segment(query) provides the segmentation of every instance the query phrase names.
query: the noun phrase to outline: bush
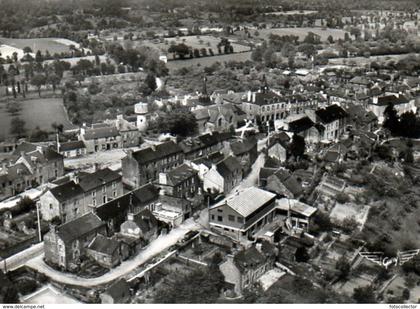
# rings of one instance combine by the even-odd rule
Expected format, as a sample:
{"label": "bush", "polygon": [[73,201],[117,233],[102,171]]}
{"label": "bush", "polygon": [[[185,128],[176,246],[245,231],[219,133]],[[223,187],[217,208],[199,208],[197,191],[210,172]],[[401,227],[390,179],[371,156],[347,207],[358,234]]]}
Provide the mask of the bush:
{"label": "bush", "polygon": [[349,202],[350,198],[349,198],[348,194],[344,193],[345,192],[341,192],[336,195],[336,201],[341,204],[345,204],[345,203]]}

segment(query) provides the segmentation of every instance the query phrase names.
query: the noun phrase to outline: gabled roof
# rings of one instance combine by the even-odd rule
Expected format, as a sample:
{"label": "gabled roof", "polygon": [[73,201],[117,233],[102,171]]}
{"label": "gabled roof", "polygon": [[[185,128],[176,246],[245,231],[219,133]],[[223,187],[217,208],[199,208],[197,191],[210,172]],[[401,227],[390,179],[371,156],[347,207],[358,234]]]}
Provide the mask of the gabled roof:
{"label": "gabled roof", "polygon": [[153,184],[149,183],[137,189],[122,196],[112,200],[100,206],[95,209],[96,214],[103,220],[107,220],[112,219],[118,216],[122,213],[127,213],[130,207],[130,201],[135,208],[136,208],[148,205],[159,198],[159,190]]}
{"label": "gabled roof", "polygon": [[104,138],[113,137],[119,136],[120,134],[117,128],[113,126],[106,126],[104,127],[99,127],[91,129],[87,129],[84,135],[84,139],[88,140]]}
{"label": "gabled roof", "polygon": [[86,147],[83,141],[68,141],[70,142],[66,142],[60,143],[60,147],[59,148],[60,152],[75,150],[86,148]]}
{"label": "gabled roof", "polygon": [[335,104],[334,104],[322,109],[319,109],[315,112],[318,118],[320,119],[322,123],[327,124],[337,120],[342,119],[348,116],[348,114],[339,106]]}
{"label": "gabled roof", "polygon": [[85,175],[80,177],[79,184],[81,188],[82,188],[84,192],[88,192],[105,184],[108,184],[114,181],[116,181],[122,178],[122,176],[118,173],[108,168],[105,168],[89,174],[85,174]]}
{"label": "gabled roof", "polygon": [[136,230],[138,227],[143,233],[147,233],[150,231],[158,225],[158,221],[151,211],[149,209],[145,208],[146,209],[142,209],[139,213],[133,215],[133,221],[129,220],[125,221],[122,225],[122,228],[124,225],[126,229]]}
{"label": "gabled roof", "polygon": [[369,103],[371,104],[382,106],[385,106],[390,104],[394,105],[405,104],[409,102],[409,100],[403,95],[395,96],[397,95],[388,95],[386,96],[382,96],[377,98],[377,103],[373,103],[375,102],[373,101]]}
{"label": "gabled roof", "polygon": [[68,243],[85,236],[85,235],[90,233],[100,228],[106,224],[101,221],[99,217],[92,213],[88,213],[74,220],[68,222],[58,227],[57,228],[57,233],[60,238],[65,242],[63,243]]}
{"label": "gabled roof", "polygon": [[69,200],[78,196],[83,196],[84,192],[80,185],[75,183],[74,181],[69,181],[71,182],[68,182],[50,189],[51,194],[60,202],[65,202]]}
{"label": "gabled roof", "polygon": [[242,140],[235,141],[230,143],[230,147],[232,151],[235,156],[240,156],[250,151],[254,148],[257,147],[257,139],[251,136],[246,139]]}
{"label": "gabled roof", "polygon": [[181,147],[177,144],[172,141],[170,141],[154,146],[156,148],[150,147],[137,151],[132,154],[133,158],[140,164],[144,164],[156,161],[174,154],[181,153],[182,151]]}
{"label": "gabled roof", "polygon": [[275,199],[276,195],[270,192],[254,187],[250,187],[220,202],[211,208],[216,208],[223,205],[227,205],[238,213],[244,217],[246,217],[250,215],[267,203]]}
{"label": "gabled roof", "polygon": [[186,164],[183,164],[178,167],[166,173],[168,181],[168,185],[176,186],[177,185],[194,176],[198,174],[198,172],[190,167]]}
{"label": "gabled roof", "polygon": [[301,118],[291,122],[289,122],[289,131],[293,132],[294,133],[299,133],[307,130],[314,126],[314,124],[309,117],[303,117]]}
{"label": "gabled roof", "polygon": [[282,97],[275,93],[271,91],[267,92],[259,92],[255,93],[255,101],[247,101],[245,102],[255,104],[260,106],[274,104],[284,102],[282,99]]}
{"label": "gabled roof", "polygon": [[212,133],[204,134],[199,136],[195,138],[186,139],[182,141],[178,144],[183,151],[186,154],[203,149],[216,145],[221,142],[229,139],[233,135],[229,132],[220,133],[218,132],[214,132]]}
{"label": "gabled roof", "polygon": [[90,244],[89,243],[88,249],[104,254],[109,255],[113,255],[119,248],[120,244],[117,240],[109,238],[106,237],[100,234],[94,238]]}
{"label": "gabled roof", "polygon": [[[270,180],[273,180],[273,176],[274,177],[283,184],[284,188],[285,187],[295,196],[301,195],[303,191],[302,187],[297,180],[297,178],[290,173],[287,169],[281,168],[280,167],[268,180],[270,184]],[[275,193],[279,193],[281,192],[277,192]]]}
{"label": "gabled roof", "polygon": [[230,156],[225,159],[217,164],[216,165],[216,169],[223,178],[225,178],[229,177],[236,172],[241,171],[242,167],[240,163],[236,157]]}

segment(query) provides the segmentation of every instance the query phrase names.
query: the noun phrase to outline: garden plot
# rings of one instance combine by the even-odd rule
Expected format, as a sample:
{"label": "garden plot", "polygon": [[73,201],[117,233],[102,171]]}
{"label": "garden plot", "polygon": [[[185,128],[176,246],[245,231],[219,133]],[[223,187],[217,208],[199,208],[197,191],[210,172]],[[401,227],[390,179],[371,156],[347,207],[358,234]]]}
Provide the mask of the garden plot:
{"label": "garden plot", "polygon": [[354,218],[359,226],[359,230],[362,230],[365,223],[367,219],[370,207],[369,205],[360,205],[353,203],[346,203],[344,204],[336,203],[335,207],[331,210],[330,216],[331,220],[337,222],[341,222],[346,219]]}

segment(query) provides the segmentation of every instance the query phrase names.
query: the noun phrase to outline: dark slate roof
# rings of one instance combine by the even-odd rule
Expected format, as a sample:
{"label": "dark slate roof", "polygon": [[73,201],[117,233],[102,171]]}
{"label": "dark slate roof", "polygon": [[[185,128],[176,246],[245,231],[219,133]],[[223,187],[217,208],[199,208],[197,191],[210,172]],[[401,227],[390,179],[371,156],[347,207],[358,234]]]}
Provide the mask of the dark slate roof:
{"label": "dark slate roof", "polygon": [[270,176],[274,174],[278,169],[276,168],[268,168],[264,167],[260,169],[259,178],[262,179],[266,179]]}
{"label": "dark slate roof", "polygon": [[50,191],[56,199],[60,202],[64,202],[77,196],[80,196],[84,194],[84,192],[80,185],[75,183],[74,181],[69,181],[71,182],[68,182],[50,189]]}
{"label": "dark slate roof", "polygon": [[215,133],[201,135],[195,138],[186,139],[180,142],[179,145],[183,152],[187,154],[190,153],[213,146],[221,142],[229,139],[233,135],[229,132],[225,133],[213,132]]}
{"label": "dark slate roof", "polygon": [[[53,148],[45,146],[37,146],[37,145],[25,142],[23,142],[17,146],[13,154],[19,156],[20,156],[22,152],[27,155],[30,156],[36,157],[39,162],[53,161],[63,159],[63,156],[55,151]],[[42,151],[42,152],[38,151],[38,147],[41,147]]]}
{"label": "dark slate roof", "polygon": [[101,221],[99,217],[92,213],[88,213],[74,220],[68,222],[58,227],[57,229],[59,237],[65,242],[63,243],[68,243],[80,238],[89,233],[96,230],[105,225],[105,223]]}
{"label": "dark slate roof", "polygon": [[296,133],[299,133],[307,130],[314,126],[314,124],[309,117],[304,117],[297,120],[293,121],[289,123],[289,131]]}
{"label": "dark slate roof", "polygon": [[193,163],[198,164],[203,164],[207,166],[209,168],[211,168],[212,164],[215,164],[223,160],[224,159],[224,155],[221,153],[219,152],[215,152],[205,157],[198,158],[192,161]]}
{"label": "dark slate roof", "polygon": [[138,212],[140,213],[135,214],[133,220],[143,233],[147,233],[158,225],[158,221],[151,211],[149,209],[145,208]]}
{"label": "dark slate roof", "polygon": [[117,128],[112,126],[113,127],[109,126],[105,127],[100,127],[91,129],[87,129],[84,135],[84,139],[88,140],[104,138],[119,136],[120,134]]}
{"label": "dark slate roof", "polygon": [[246,138],[248,139],[233,142],[230,144],[232,151],[235,156],[239,156],[245,153],[250,152],[253,148],[257,147],[257,142],[256,138],[252,137]]}
{"label": "dark slate roof", "polygon": [[83,141],[70,141],[68,142],[60,143],[60,149],[59,147],[60,152],[67,151],[75,150],[80,149],[86,148],[86,147]]}
{"label": "dark slate roof", "polygon": [[320,109],[315,112],[316,114],[320,119],[323,123],[330,123],[336,120],[338,120],[347,117],[348,115],[341,107],[335,104],[322,109]]}
{"label": "dark slate roof", "polygon": [[167,173],[168,183],[170,185],[171,185],[175,186],[192,177],[198,174],[198,172],[187,165],[183,164],[178,167],[174,169],[173,169]]}
{"label": "dark slate roof", "polygon": [[246,270],[252,268],[250,269],[256,268],[262,265],[266,260],[265,256],[255,248],[257,247],[253,246],[252,246],[247,249],[241,251],[237,253],[234,257],[234,262],[237,267],[242,271]]}
{"label": "dark slate roof", "polygon": [[223,178],[228,177],[234,173],[235,172],[241,170],[241,165],[237,158],[232,156],[229,156],[224,160],[220,162],[216,165],[216,169],[220,174]]}
{"label": "dark slate roof", "polygon": [[174,155],[182,152],[182,150],[179,145],[178,145],[172,141],[169,141],[155,146],[155,150],[151,147],[147,148],[137,151],[132,154],[134,159],[140,164],[144,164],[162,159],[171,155]]}
{"label": "dark slate roof", "polygon": [[89,244],[88,249],[107,255],[113,255],[120,245],[118,241],[114,239],[108,238],[100,234],[93,239],[93,241]]}
{"label": "dark slate roof", "polygon": [[386,95],[388,96],[384,96],[378,97],[377,103],[369,102],[372,104],[381,106],[385,106],[390,104],[395,105],[408,103],[409,101],[405,96],[401,95],[398,96],[394,95]]}
{"label": "dark slate roof", "polygon": [[122,178],[122,176],[118,173],[108,168],[104,168],[106,169],[102,169],[90,174],[86,174],[80,177],[79,183],[81,188],[86,192],[90,191],[105,184],[112,183],[110,182],[116,181]]}
{"label": "dark slate roof", "polygon": [[159,197],[159,191],[154,185],[149,183],[137,189],[122,196],[112,200],[96,208],[96,214],[103,220],[107,220],[112,219],[118,217],[122,213],[128,212],[130,205],[130,201],[135,208],[144,206],[158,199]]}
{"label": "dark slate roof", "polygon": [[277,94],[273,92],[259,92],[255,93],[255,102],[249,102],[260,106],[274,104],[283,102],[282,97]]}
{"label": "dark slate roof", "polygon": [[280,169],[273,174],[279,179],[282,183],[292,194],[296,196],[301,194],[303,191],[302,187],[297,180],[297,178],[291,174],[288,170],[284,169]]}

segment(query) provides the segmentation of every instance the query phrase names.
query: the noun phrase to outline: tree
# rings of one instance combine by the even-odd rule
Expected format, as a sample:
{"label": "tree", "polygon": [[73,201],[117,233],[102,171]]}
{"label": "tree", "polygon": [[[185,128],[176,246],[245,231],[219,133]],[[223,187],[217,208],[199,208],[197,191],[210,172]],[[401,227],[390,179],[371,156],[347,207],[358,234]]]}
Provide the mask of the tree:
{"label": "tree", "polygon": [[150,89],[153,91],[155,91],[157,88],[156,79],[154,75],[149,74],[146,76],[145,83],[149,88]]}
{"label": "tree", "polygon": [[308,44],[303,44],[298,47],[298,51],[304,54],[308,58],[316,54],[316,49],[314,45],[312,44],[306,43]]}
{"label": "tree", "polygon": [[195,116],[191,112],[177,111],[173,111],[175,112],[168,113],[158,119],[158,126],[161,133],[169,133],[174,135],[178,135],[183,137],[192,135],[196,133],[197,127],[197,122]]}
{"label": "tree", "polygon": [[295,253],[295,258],[297,262],[307,262],[309,259],[310,258],[306,248],[303,246],[302,246],[298,248],[297,249]]}
{"label": "tree", "polygon": [[305,149],[306,147],[304,138],[296,134],[294,134],[292,138],[292,141],[289,146],[289,150],[292,156],[293,156],[297,159],[302,157],[304,155]]}
{"label": "tree", "polygon": [[385,119],[382,126],[390,130],[391,134],[395,135],[399,133],[399,118],[397,112],[391,102],[387,106],[384,111],[384,115]]}
{"label": "tree", "polygon": [[410,112],[406,112],[401,115],[399,123],[399,130],[398,130],[401,135],[405,137],[412,137],[412,138],[416,137],[417,131],[417,119],[415,114],[411,111]]}
{"label": "tree", "polygon": [[334,42],[334,40],[332,36],[333,35],[329,35],[327,39],[327,41],[331,44],[335,43]]}
{"label": "tree", "polygon": [[368,286],[364,287],[359,287],[354,289],[352,297],[358,303],[376,303],[376,300],[374,294],[374,290],[372,286]]}
{"label": "tree", "polygon": [[350,272],[350,265],[348,261],[344,255],[336,262],[335,268],[338,270],[339,274],[339,279],[342,280],[347,278]]}
{"label": "tree", "polygon": [[154,302],[157,303],[215,303],[219,296],[224,280],[222,273],[215,267],[211,267],[208,269],[197,269],[188,274],[176,273],[172,277],[166,284],[162,284],[155,295]]}
{"label": "tree", "polygon": [[41,97],[41,87],[46,84],[46,80],[47,80],[45,75],[41,74],[37,74],[33,76],[30,82],[33,86],[37,87],[38,91],[39,97]]}
{"label": "tree", "polygon": [[40,50],[39,49],[36,53],[35,57],[35,61],[38,63],[42,63],[44,59]]}
{"label": "tree", "polygon": [[26,124],[24,120],[18,117],[14,117],[11,122],[10,133],[18,138],[20,138],[25,137],[26,133],[25,124]]}

